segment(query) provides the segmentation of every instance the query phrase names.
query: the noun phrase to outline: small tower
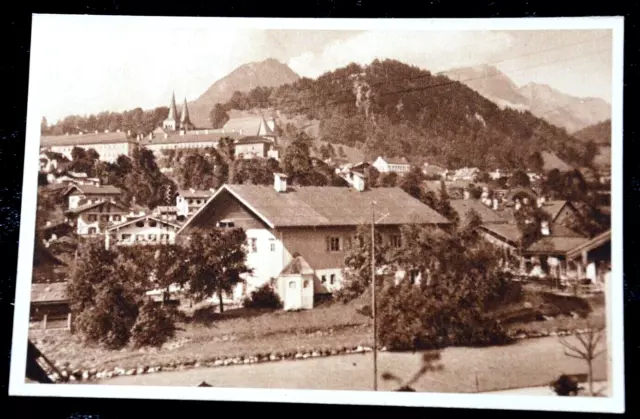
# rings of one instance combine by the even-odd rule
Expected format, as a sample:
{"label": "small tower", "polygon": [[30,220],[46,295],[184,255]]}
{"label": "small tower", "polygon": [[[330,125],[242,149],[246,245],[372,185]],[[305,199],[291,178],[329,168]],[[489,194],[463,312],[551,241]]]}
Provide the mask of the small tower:
{"label": "small tower", "polygon": [[177,129],[178,115],[175,100],[175,94],[172,93],[172,97],[171,102],[169,108],[169,113],[167,118],[163,122],[163,129],[167,131],[174,131]]}
{"label": "small tower", "polygon": [[183,104],[183,108],[180,121],[180,128],[185,131],[192,130],[194,127],[190,120],[189,115],[186,97]]}

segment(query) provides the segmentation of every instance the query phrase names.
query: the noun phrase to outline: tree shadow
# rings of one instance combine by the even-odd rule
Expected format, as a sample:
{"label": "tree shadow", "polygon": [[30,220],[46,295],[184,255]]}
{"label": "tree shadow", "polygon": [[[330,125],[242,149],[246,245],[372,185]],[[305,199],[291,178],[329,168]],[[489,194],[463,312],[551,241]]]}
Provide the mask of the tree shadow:
{"label": "tree shadow", "polygon": [[226,309],[223,313],[218,312],[218,307],[213,305],[196,309],[191,316],[185,317],[185,322],[205,326],[212,326],[215,322],[227,321],[237,319],[245,319],[254,318],[266,314],[274,312],[276,309],[259,309],[237,308]]}

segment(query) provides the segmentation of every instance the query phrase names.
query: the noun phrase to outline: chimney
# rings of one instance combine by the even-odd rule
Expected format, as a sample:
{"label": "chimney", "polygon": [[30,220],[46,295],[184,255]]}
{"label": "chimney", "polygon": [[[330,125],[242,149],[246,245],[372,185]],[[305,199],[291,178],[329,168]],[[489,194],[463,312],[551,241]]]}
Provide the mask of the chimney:
{"label": "chimney", "polygon": [[360,192],[364,191],[366,188],[366,184],[364,176],[359,173],[355,172],[350,175],[352,175],[352,179],[353,185],[356,190]]}
{"label": "chimney", "polygon": [[274,173],[274,188],[277,192],[281,193],[287,191],[287,180],[288,176],[286,174],[280,173]]}
{"label": "chimney", "polygon": [[549,236],[550,234],[549,222],[547,221],[542,221],[541,224],[541,234],[544,236]]}

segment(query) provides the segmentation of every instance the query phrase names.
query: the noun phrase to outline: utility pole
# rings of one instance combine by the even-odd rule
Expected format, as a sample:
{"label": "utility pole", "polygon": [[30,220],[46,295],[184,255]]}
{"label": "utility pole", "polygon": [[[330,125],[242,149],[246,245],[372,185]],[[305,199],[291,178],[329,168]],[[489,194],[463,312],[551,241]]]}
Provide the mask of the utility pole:
{"label": "utility pole", "polygon": [[375,202],[371,201],[371,207],[371,248],[371,271],[372,293],[372,308],[373,330],[373,356],[374,382],[373,380],[374,391],[377,391],[377,345],[377,322],[376,303],[375,258]]}

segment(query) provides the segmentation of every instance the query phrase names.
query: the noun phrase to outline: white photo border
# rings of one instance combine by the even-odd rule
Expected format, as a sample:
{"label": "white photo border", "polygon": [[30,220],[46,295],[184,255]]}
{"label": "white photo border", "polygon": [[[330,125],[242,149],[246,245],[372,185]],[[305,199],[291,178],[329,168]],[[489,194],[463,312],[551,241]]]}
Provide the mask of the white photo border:
{"label": "white photo border", "polygon": [[[379,405],[484,409],[623,413],[625,409],[623,295],[622,152],[624,17],[437,19],[343,19],[163,17],[60,15],[34,14],[33,18],[27,122],[23,176],[22,204],[9,392],[13,396],[49,396],[77,398],[110,398],[241,401],[361,405]],[[357,30],[430,31],[503,30],[612,30],[612,204],[611,223],[613,231],[612,273],[606,298],[609,364],[611,397],[591,398],[440,393],[420,393],[353,391],[223,388],[200,388],[140,386],[120,386],[93,384],[62,385],[25,383],[25,377],[36,210],[38,157],[39,153],[41,108],[33,69],[47,64],[39,61],[39,42],[49,29],[64,24],[69,20],[83,19],[88,25],[107,25],[111,28],[124,25],[163,27],[169,30],[184,28],[254,29]]]}

